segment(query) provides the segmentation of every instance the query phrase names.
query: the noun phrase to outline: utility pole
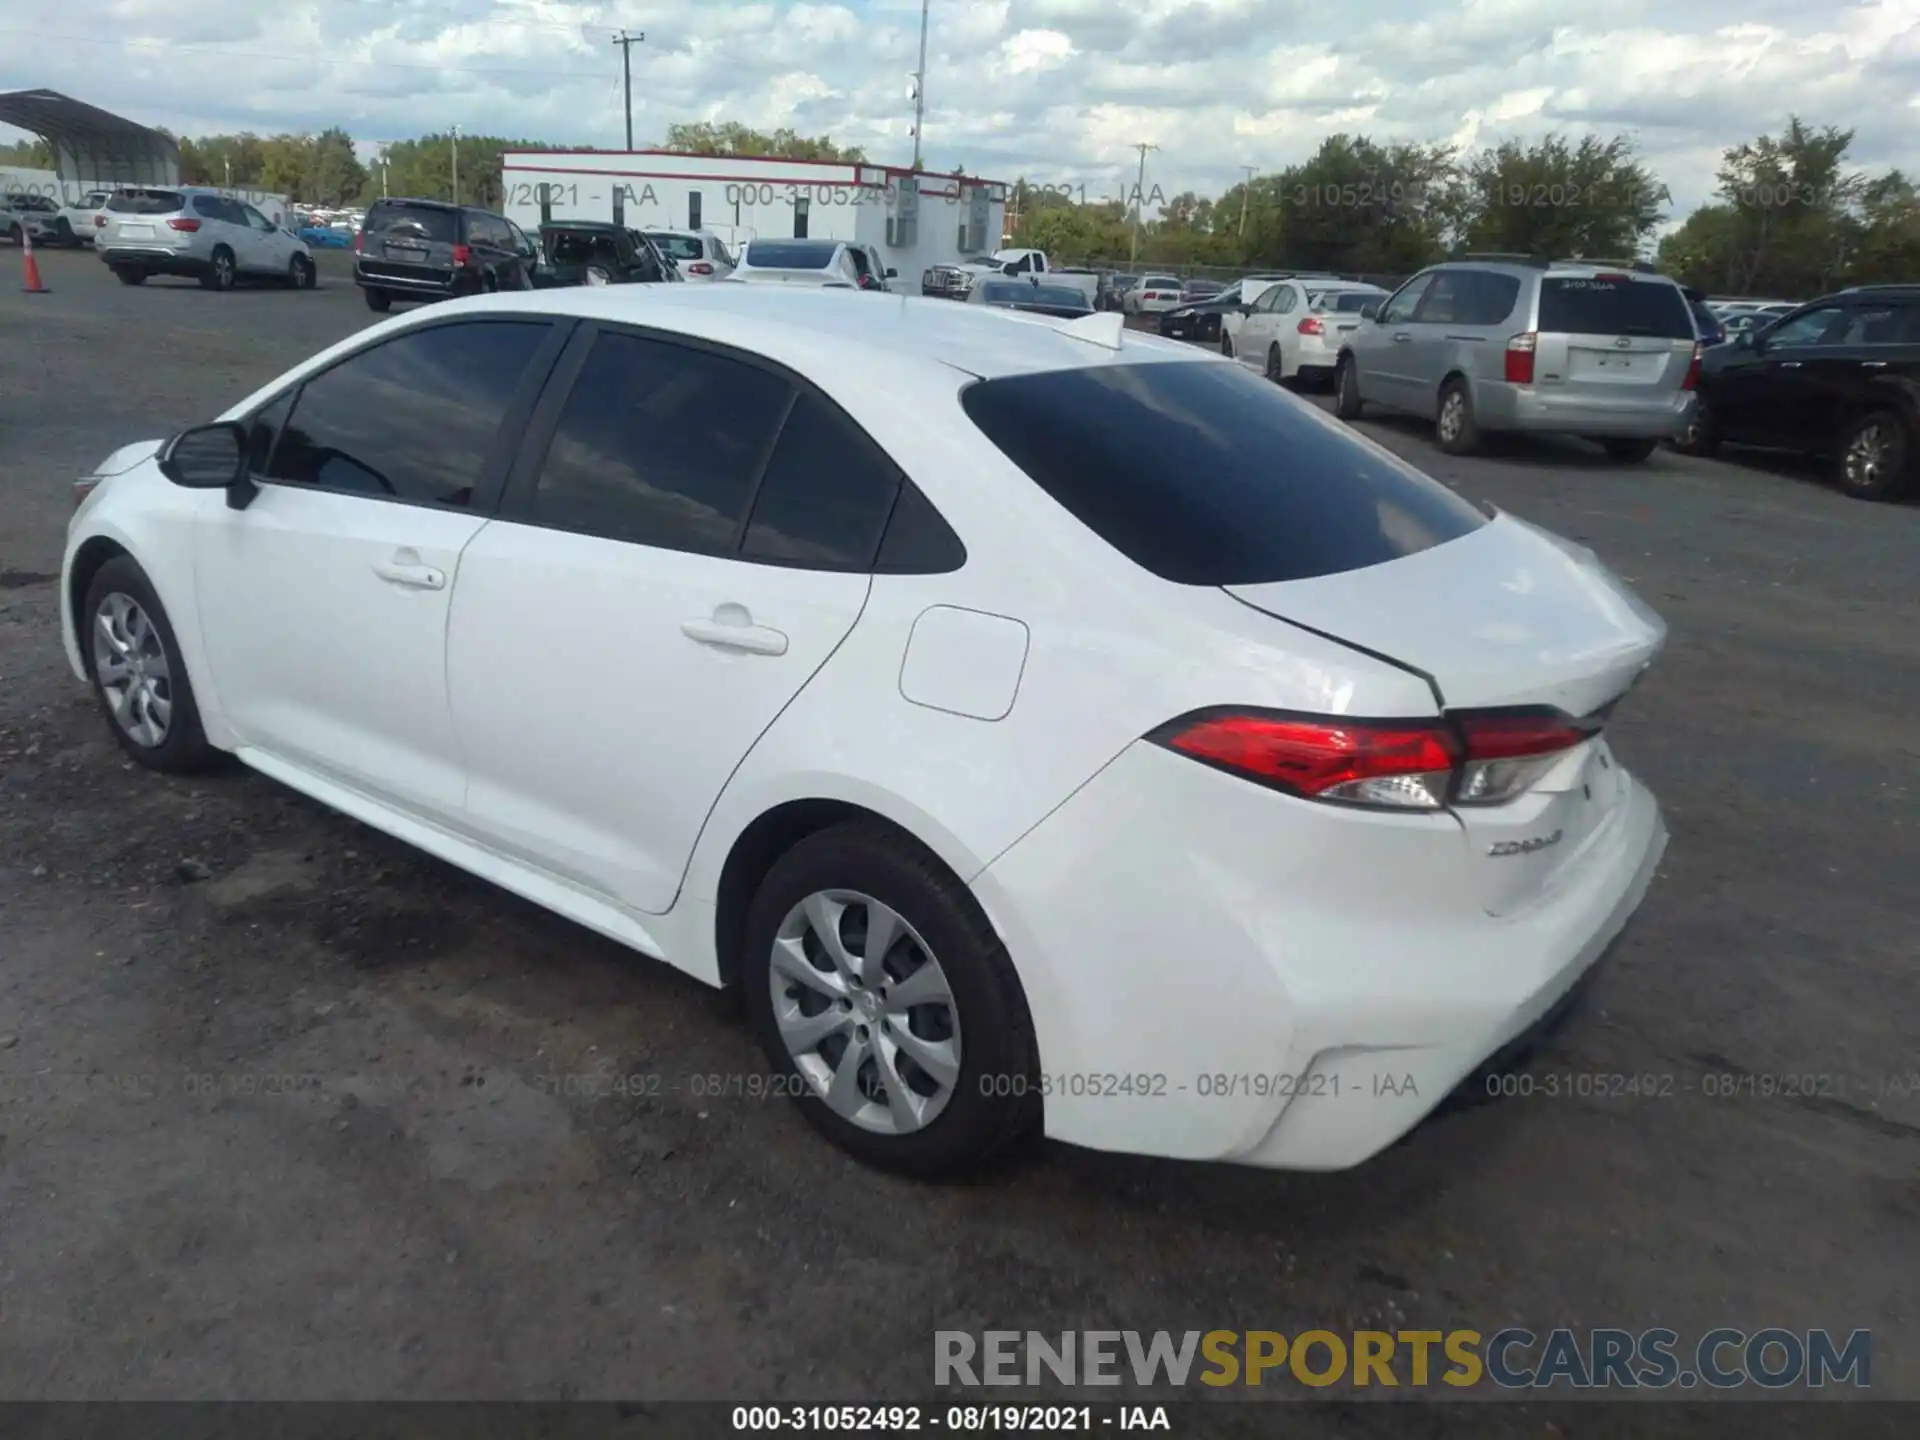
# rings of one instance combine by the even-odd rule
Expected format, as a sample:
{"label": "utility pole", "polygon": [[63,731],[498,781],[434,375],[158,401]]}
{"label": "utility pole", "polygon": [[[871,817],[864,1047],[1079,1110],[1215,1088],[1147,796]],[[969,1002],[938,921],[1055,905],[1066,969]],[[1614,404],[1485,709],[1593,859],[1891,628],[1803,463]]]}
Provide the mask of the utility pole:
{"label": "utility pole", "polygon": [[1135,212],[1130,255],[1130,268],[1137,264],[1137,259],[1144,202],[1144,170],[1147,153],[1161,148],[1154,144],[1143,142],[1134,145],[1140,155],[1138,176],[1135,193]]}
{"label": "utility pole", "polygon": [[920,31],[918,67],[914,77],[914,108],[912,169],[917,175],[922,163],[922,131],[924,112],[924,95],[930,7],[931,0],[922,0],[922,18]]}
{"label": "utility pole", "polygon": [[1248,201],[1250,194],[1252,180],[1257,172],[1257,167],[1251,166],[1240,166],[1245,173],[1245,179],[1243,183],[1243,197],[1242,208],[1239,225],[1239,234],[1244,238],[1248,211]]}
{"label": "utility pole", "polygon": [[452,125],[450,129],[452,184],[452,201],[457,205],[460,200],[460,191],[458,173],[458,125]]}
{"label": "utility pole", "polygon": [[613,38],[612,43],[621,47],[623,55],[623,72],[625,103],[625,123],[626,149],[631,152],[634,148],[633,133],[633,117],[630,54],[632,44],[645,42],[644,32],[630,33],[623,29]]}

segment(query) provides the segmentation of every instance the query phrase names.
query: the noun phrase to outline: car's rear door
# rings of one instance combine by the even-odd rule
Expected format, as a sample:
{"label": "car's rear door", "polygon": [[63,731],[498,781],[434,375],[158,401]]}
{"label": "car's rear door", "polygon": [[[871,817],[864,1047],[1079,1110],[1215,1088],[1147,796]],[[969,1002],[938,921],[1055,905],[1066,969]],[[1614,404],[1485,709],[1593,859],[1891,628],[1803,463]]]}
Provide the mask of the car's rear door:
{"label": "car's rear door", "polygon": [[443,823],[458,820],[467,780],[446,688],[446,634],[450,600],[464,549],[485,524],[528,410],[564,339],[553,321],[532,318],[451,320],[412,328],[351,354],[261,410],[251,462],[259,485],[251,504],[239,510],[210,495],[195,539],[198,612],[215,700],[243,746],[270,761],[318,776]]}
{"label": "car's rear door", "polygon": [[1655,400],[1678,391],[1691,364],[1698,336],[1684,294],[1671,280],[1634,273],[1547,273],[1540,279],[1536,316],[1535,386],[1544,394],[1550,392],[1557,399],[1580,399],[1602,404]]}
{"label": "car's rear door", "polygon": [[450,283],[454,269],[454,245],[460,241],[459,213],[445,206],[382,201],[371,208],[363,224],[360,269],[369,280],[392,280],[416,287],[436,287]]}
{"label": "car's rear door", "polygon": [[484,842],[625,909],[655,914],[671,907],[702,824],[737,764],[851,630],[869,593],[871,555],[899,482],[895,471],[833,407],[785,373],[739,353],[622,326],[582,326],[541,402],[516,461],[500,518],[478,534],[463,555],[448,637],[447,682],[471,776],[465,825]]}

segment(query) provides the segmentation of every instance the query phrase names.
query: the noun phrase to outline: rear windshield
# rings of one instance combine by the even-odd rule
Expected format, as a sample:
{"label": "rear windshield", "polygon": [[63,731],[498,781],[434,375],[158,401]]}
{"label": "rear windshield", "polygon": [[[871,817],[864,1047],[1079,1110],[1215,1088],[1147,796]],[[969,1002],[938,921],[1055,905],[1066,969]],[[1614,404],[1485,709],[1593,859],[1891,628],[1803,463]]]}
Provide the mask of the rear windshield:
{"label": "rear windshield", "polygon": [[148,215],[171,214],[185,208],[184,196],[178,191],[142,189],[129,189],[115,192],[108,200],[105,209],[114,213]]}
{"label": "rear windshield", "polygon": [[434,242],[453,243],[458,239],[457,212],[439,207],[398,204],[385,204],[374,207],[368,214],[362,228],[366,235],[392,235],[397,237],[423,239]]}
{"label": "rear windshield", "polygon": [[1141,282],[1142,288],[1157,290],[1178,290],[1181,284],[1175,277],[1159,276],[1148,276]]}
{"label": "rear windshield", "polygon": [[648,237],[663,254],[675,261],[696,261],[704,258],[701,242],[697,238],[647,232]]}
{"label": "rear windshield", "polygon": [[1356,314],[1368,304],[1384,299],[1387,292],[1362,291],[1319,292],[1309,297],[1310,305],[1323,312]]}
{"label": "rear windshield", "polygon": [[751,266],[765,268],[800,269],[804,270],[825,268],[831,261],[836,247],[831,243],[810,243],[803,241],[784,241],[752,240],[746,248],[746,262]]}
{"label": "rear windshield", "polygon": [[1224,288],[1222,284],[1217,282],[1198,280],[1189,280],[1182,287],[1183,293],[1190,296],[1210,296],[1218,294]]}
{"label": "rear windshield", "polygon": [[1141,567],[1166,580],[1193,585],[1250,584],[1312,578],[1391,561],[1469,533],[1485,522],[1480,513],[1437,482],[1237,364],[1199,361],[1110,365],[976,382],[962,394],[966,413],[997,447],[1078,520]]}
{"label": "rear windshield", "polygon": [[1691,340],[1695,335],[1691,314],[1678,287],[1669,282],[1604,276],[1580,278],[1547,278],[1542,281],[1537,329],[1545,333],[1596,335],[1632,335]]}
{"label": "rear windshield", "polygon": [[1081,291],[1072,287],[1064,286],[1040,285],[1029,287],[1032,294],[1028,297],[1033,303],[1091,309],[1086,297]]}

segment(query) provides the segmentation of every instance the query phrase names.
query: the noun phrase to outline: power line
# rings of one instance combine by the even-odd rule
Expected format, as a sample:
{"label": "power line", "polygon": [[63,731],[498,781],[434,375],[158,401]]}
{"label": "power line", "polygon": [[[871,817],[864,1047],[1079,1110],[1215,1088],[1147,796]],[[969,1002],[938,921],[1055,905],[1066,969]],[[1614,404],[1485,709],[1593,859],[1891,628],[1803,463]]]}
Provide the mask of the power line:
{"label": "power line", "polygon": [[1144,205],[1144,172],[1147,154],[1160,148],[1155,144],[1141,142],[1132,147],[1139,151],[1139,170],[1135,193],[1135,214],[1130,255],[1130,268],[1136,264]]}
{"label": "power line", "polygon": [[[181,43],[155,39],[118,38],[49,32],[13,27],[0,27],[0,33],[27,35],[42,39],[58,40],[161,53],[199,53],[222,57],[288,61],[309,64],[314,63],[314,55],[232,50],[222,47]],[[355,57],[341,62],[360,68],[391,69],[449,74],[585,79],[598,78],[593,71],[475,67],[368,60]]]}

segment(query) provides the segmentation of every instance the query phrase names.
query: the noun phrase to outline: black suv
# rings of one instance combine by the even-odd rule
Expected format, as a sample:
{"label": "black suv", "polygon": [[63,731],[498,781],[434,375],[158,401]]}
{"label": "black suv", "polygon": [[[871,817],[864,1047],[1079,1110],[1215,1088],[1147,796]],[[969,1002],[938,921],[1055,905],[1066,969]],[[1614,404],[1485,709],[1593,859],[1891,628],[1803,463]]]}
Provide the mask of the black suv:
{"label": "black suv", "polygon": [[1725,441],[1830,457],[1841,489],[1861,499],[1894,499],[1910,486],[1920,459],[1920,285],[1858,286],[1805,304],[1774,323],[1706,351],[1698,383],[1698,401],[1692,421],[1676,447],[1689,454],[1711,454]]}
{"label": "black suv", "polygon": [[504,216],[476,207],[422,199],[382,199],[371,204],[355,243],[354,277],[371,309],[385,312],[396,298],[435,299],[501,290],[532,289],[531,271],[538,254],[530,238]]}
{"label": "black suv", "polygon": [[532,283],[535,288],[636,283],[668,283],[684,281],[676,265],[663,257],[654,243],[644,234],[605,222],[587,221],[551,221],[540,226],[540,252],[532,271]]}

